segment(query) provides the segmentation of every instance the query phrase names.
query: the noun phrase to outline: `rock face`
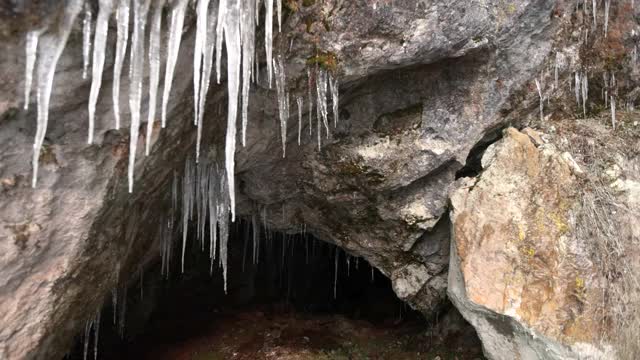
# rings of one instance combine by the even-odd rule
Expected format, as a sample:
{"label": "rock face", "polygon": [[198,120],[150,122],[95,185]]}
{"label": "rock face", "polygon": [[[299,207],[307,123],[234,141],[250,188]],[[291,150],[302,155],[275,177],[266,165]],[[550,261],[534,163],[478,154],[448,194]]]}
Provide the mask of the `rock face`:
{"label": "rock face", "polygon": [[[428,316],[446,300],[449,241],[448,190],[476,145],[518,116],[538,117],[538,100],[533,80],[547,64],[552,48],[563,44],[567,22],[574,17],[575,1],[524,0],[511,3],[500,0],[457,2],[438,0],[359,1],[321,0],[288,13],[275,43],[275,53],[283,54],[291,96],[307,96],[307,68],[329,55],[337,64],[327,64],[341,81],[340,117],[319,151],[313,124],[303,122],[301,146],[296,145],[297,121],[289,121],[287,158],[282,159],[275,90],[268,87],[264,70],[252,90],[246,148],[238,148],[236,172],[239,217],[259,214],[270,229],[294,233],[303,229],[366,259],[392,279],[397,295]],[[55,23],[65,2],[45,1],[0,3],[0,218],[0,359],[58,358],[67,350],[72,338],[96,312],[112,290],[122,292],[135,271],[159,256],[160,227],[169,212],[171,182],[196,150],[192,103],[193,17],[189,15],[172,92],[168,128],[154,132],[151,156],[143,157],[144,135],[139,138],[134,195],[127,194],[126,181],[128,130],[113,130],[111,94],[115,28],[111,25],[102,91],[97,108],[95,145],[86,146],[88,82],[82,80],[81,26],[76,26],[58,66],[37,190],[30,188],[32,142],[35,131],[35,111],[21,111],[25,30]],[[203,149],[204,159],[213,160],[224,146],[226,96],[224,83],[213,87],[207,103]],[[540,315],[539,304],[529,304],[523,318],[540,325],[538,332],[553,339],[561,322]],[[122,119],[128,119],[126,102],[127,76],[122,77]],[[561,307],[580,302],[559,296],[553,300]],[[530,218],[522,219],[525,233],[537,231]],[[544,236],[548,243],[561,236],[562,227]],[[563,281],[565,294],[570,291],[570,273]],[[576,70],[562,64],[561,76]],[[544,294],[546,285],[540,283],[533,289]],[[576,331],[587,324],[575,322]],[[622,7],[613,4],[612,14]]]}
{"label": "rock face", "polygon": [[462,179],[451,195],[453,240],[450,265],[448,294],[465,318],[473,324],[481,337],[486,354],[493,359],[584,359],[615,358],[606,348],[598,348],[600,335],[604,333],[602,312],[609,311],[602,308],[603,280],[599,276],[596,264],[590,254],[587,240],[576,236],[574,213],[579,203],[577,174],[582,173],[570,156],[562,154],[550,145],[535,146],[532,138],[514,129],[507,129],[502,140],[488,148],[482,160],[483,171],[479,179]]}

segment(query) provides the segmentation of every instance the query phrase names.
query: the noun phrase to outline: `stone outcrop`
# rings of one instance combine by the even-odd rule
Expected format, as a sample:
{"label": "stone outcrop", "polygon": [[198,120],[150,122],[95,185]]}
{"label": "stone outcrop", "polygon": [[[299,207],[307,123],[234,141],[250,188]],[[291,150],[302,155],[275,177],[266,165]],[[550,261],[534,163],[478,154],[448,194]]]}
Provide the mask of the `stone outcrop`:
{"label": "stone outcrop", "polygon": [[589,239],[576,237],[575,214],[579,206],[579,176],[582,172],[567,153],[562,154],[550,144],[534,145],[535,138],[512,129],[507,129],[502,140],[488,148],[482,159],[483,171],[478,179],[462,178],[451,195],[452,243],[448,294],[466,319],[473,324],[482,340],[486,355],[494,359],[614,359],[614,354],[610,348],[598,342],[606,327],[603,293],[605,282],[599,275],[598,265],[590,252]]}

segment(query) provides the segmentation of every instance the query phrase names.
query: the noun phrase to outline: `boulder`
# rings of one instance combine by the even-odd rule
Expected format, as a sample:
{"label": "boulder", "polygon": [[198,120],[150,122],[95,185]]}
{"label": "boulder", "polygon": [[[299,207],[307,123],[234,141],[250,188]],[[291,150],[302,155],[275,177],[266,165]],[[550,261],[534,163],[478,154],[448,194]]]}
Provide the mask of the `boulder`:
{"label": "boulder", "polygon": [[530,136],[510,128],[504,131],[504,137],[488,149],[483,159],[483,170],[479,178],[464,178],[458,181],[456,189],[451,192],[452,236],[448,295],[462,314],[476,329],[483,343],[485,354],[492,359],[614,359],[615,355],[610,346],[600,343],[600,336],[606,331],[602,296],[604,283],[590,250],[588,239],[575,237],[575,214],[579,206],[579,183],[573,160],[548,143],[537,148]]}

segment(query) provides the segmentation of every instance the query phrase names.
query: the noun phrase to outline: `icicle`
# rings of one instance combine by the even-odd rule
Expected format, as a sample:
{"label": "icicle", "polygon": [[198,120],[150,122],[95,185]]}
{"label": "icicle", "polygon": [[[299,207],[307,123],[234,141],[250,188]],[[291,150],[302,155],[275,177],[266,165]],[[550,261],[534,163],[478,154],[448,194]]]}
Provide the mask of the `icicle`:
{"label": "icicle", "polygon": [[[227,276],[228,268],[227,263],[228,251],[229,229],[229,204],[226,197],[224,197],[219,210],[219,217],[218,221],[220,228],[220,261],[223,269],[224,289],[225,293],[227,293]],[[221,184],[222,194],[227,187],[227,185],[224,177],[221,177]]]}
{"label": "icicle", "polygon": [[557,89],[558,89],[559,73],[559,64],[558,53],[556,52],[554,68],[554,90]]}
{"label": "icicle", "polygon": [[126,320],[127,300],[127,288],[128,287],[124,286],[122,297],[122,304],[120,308],[119,319],[119,331],[120,337],[124,339],[125,331]]}
{"label": "icicle", "polygon": [[313,110],[313,106],[312,85],[312,80],[311,69],[307,69],[308,85],[308,90],[309,112],[309,135],[312,136],[313,125],[312,124]]}
{"label": "icicle", "polygon": [[95,319],[94,336],[94,360],[97,360],[98,356],[99,335],[101,313],[99,309]]}
{"label": "icicle", "polygon": [[210,168],[209,179],[209,192],[208,196],[209,212],[210,247],[209,255],[211,264],[210,272],[212,272],[215,255],[215,250],[217,243],[218,203],[217,202],[220,194],[219,189],[220,184],[219,181],[217,168],[217,164],[213,164]]}
{"label": "icicle", "polygon": [[118,304],[117,295],[117,283],[116,286],[113,290],[112,293],[112,298],[113,318],[113,325],[115,326],[117,323],[117,302]]}
{"label": "icicle", "polygon": [[266,10],[265,19],[265,45],[266,59],[268,79],[270,89],[272,85],[272,78],[273,70],[272,65],[273,43],[273,0],[266,0],[265,3]]}
{"label": "icicle", "polygon": [[85,323],[84,336],[84,343],[83,360],[87,360],[88,353],[90,340],[90,332],[92,325],[92,321],[88,321]]}
{"label": "icicle", "polygon": [[184,269],[186,246],[187,237],[189,220],[191,215],[192,203],[193,187],[192,189],[194,177],[192,168],[189,159],[185,159],[185,167],[183,180],[182,213],[182,234],[183,234],[181,262],[181,272],[184,273]]}
{"label": "icicle", "polygon": [[539,96],[539,100],[540,116],[540,120],[543,121],[544,121],[544,117],[543,108],[544,104],[543,100],[543,96],[541,86],[538,80],[539,79],[535,79],[535,83]]}
{"label": "icicle", "polygon": [[38,103],[37,126],[36,134],[34,144],[33,161],[33,170],[32,187],[36,188],[39,165],[39,159],[48,124],[49,108],[50,100],[57,63],[65,47],[70,32],[76,17],[81,10],[82,6],[82,0],[71,0],[65,8],[64,14],[60,25],[57,29],[57,33],[46,34],[42,36],[39,42],[37,57],[40,59],[38,64],[37,75],[38,82],[37,87],[37,99]]}
{"label": "icicle", "polygon": [[242,145],[246,146],[246,133],[248,118],[249,92],[253,65],[253,59],[255,52],[255,14],[254,16],[255,5],[250,1],[242,1],[243,5],[242,12],[241,27],[242,51]]}
{"label": "icicle", "polygon": [[194,120],[194,125],[197,125],[199,120],[199,97],[201,93],[200,91],[202,72],[202,62],[206,44],[207,44],[207,37],[208,33],[207,28],[209,0],[198,0],[196,11],[197,17],[194,56],[193,80],[194,88],[194,109],[195,113]]}
{"label": "icicle", "polygon": [[332,100],[332,108],[334,120],[334,127],[336,127],[339,119],[339,86],[337,78],[332,78],[334,77],[329,76],[329,80],[328,78]]}
{"label": "icicle", "polygon": [[126,52],[129,33],[129,24],[130,0],[120,0],[116,14],[117,26],[117,37],[115,61],[114,65],[113,88],[112,94],[113,100],[115,123],[116,130],[120,130],[120,107],[119,109],[121,75],[124,59]]}
{"label": "icicle", "polygon": [[283,61],[280,55],[278,58],[273,60],[273,68],[276,79],[277,99],[278,97],[279,115],[283,155],[283,159],[286,155],[287,126],[288,114],[289,112],[287,99],[288,95],[286,89],[286,78]]}
{"label": "icicle", "polygon": [[134,0],[134,23],[133,40],[131,46],[131,66],[132,72],[130,82],[130,97],[129,101],[131,116],[129,159],[128,176],[129,184],[129,193],[133,193],[135,162],[140,124],[140,111],[142,96],[142,85],[144,69],[144,54],[145,32],[147,15],[149,8],[150,0]]}
{"label": "icicle", "polygon": [[218,34],[216,41],[216,69],[217,83],[220,84],[221,74],[222,44],[223,46],[223,34],[225,25],[225,21],[228,8],[228,0],[219,0],[218,16],[217,21],[216,34]]}
{"label": "icicle", "polygon": [[111,13],[113,9],[113,0],[100,0],[99,5],[99,11],[96,24],[93,53],[92,83],[90,92],[88,108],[89,114],[89,122],[88,145],[93,143],[95,123],[95,112],[98,96],[101,89],[105,58],[106,43],[108,32],[108,24]]}
{"label": "icicle", "polygon": [[253,242],[253,263],[257,265],[259,262],[259,229],[258,218],[256,214],[252,214],[252,220]]}
{"label": "icicle", "polygon": [[616,129],[616,105],[615,98],[612,94],[610,99],[611,107],[611,114],[612,126],[615,131]]}
{"label": "icicle", "polygon": [[37,56],[37,52],[38,40],[40,36],[40,31],[31,31],[27,33],[26,40],[26,56],[25,87],[25,97],[24,110],[28,110],[30,101],[30,95],[32,86],[33,78],[33,73]]}
{"label": "icicle", "polygon": [[319,121],[321,116],[328,138],[329,131],[327,101],[326,97],[327,93],[327,72],[319,68],[316,72],[317,105]]}
{"label": "icicle", "polygon": [[279,32],[281,32],[282,22],[282,0],[277,0],[277,10],[278,24]]}
{"label": "icicle", "polygon": [[578,105],[579,107],[580,103],[580,95],[581,81],[579,72],[575,72],[575,84],[574,88],[577,106]]}
{"label": "icicle", "polygon": [[198,123],[196,149],[196,159],[198,159],[200,154],[200,149],[202,138],[202,133],[206,100],[210,85],[214,52],[217,39],[216,31],[218,14],[218,6],[214,1],[213,5],[208,14],[207,29],[207,41],[205,45],[203,63],[203,69],[201,79],[201,84],[199,88],[200,92],[199,98]]}
{"label": "icicle", "polygon": [[583,114],[586,119],[586,105],[588,97],[588,77],[586,73],[585,73],[582,78],[582,98]]}
{"label": "icicle", "polygon": [[[237,131],[236,127],[238,111],[238,102],[241,60],[240,18],[241,14],[240,3],[243,0],[230,0],[225,18],[224,32],[226,41],[227,57],[228,110],[228,117],[226,134],[225,153],[225,164],[232,221],[235,221],[235,161],[236,135]],[[227,0],[221,0],[222,3]]]}
{"label": "icicle", "polygon": [[91,44],[92,16],[91,6],[89,3],[85,3],[85,9],[83,23],[83,69],[82,78],[86,79],[88,74],[88,70],[90,62]]}
{"label": "icicle", "polygon": [[604,17],[605,15],[604,26],[604,35],[606,39],[608,31],[609,14],[610,8],[610,4],[611,0],[605,0],[605,10]]}
{"label": "icicle", "polygon": [[592,0],[592,4],[593,22],[594,27],[596,27],[597,23],[597,6],[596,1],[598,0]]}
{"label": "icicle", "polygon": [[171,18],[168,43],[167,48],[167,54],[162,103],[162,118],[161,127],[166,128],[167,108],[172,85],[182,37],[185,13],[189,0],[177,0],[174,5],[171,12]]}
{"label": "icicle", "polygon": [[298,112],[298,143],[299,147],[301,143],[302,115],[302,111],[303,103],[302,97],[298,96],[296,99]]}
{"label": "icicle", "polygon": [[162,20],[162,16],[165,0],[156,0],[154,3],[154,9],[151,22],[149,45],[149,101],[147,125],[145,149],[145,155],[148,156],[150,152],[151,140],[153,132],[153,127],[155,120],[157,104],[157,95],[159,86],[159,82],[161,61],[160,56]]}

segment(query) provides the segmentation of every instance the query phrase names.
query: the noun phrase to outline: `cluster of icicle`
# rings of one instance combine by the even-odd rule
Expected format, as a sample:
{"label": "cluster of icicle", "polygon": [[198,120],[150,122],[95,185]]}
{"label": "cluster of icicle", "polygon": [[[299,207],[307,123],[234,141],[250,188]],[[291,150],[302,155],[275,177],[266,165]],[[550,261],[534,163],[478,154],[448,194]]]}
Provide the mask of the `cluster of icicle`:
{"label": "cluster of icicle", "polygon": [[93,345],[94,360],[97,360],[98,356],[99,331],[100,329],[100,317],[101,313],[99,309],[94,319],[92,319],[86,322],[83,335],[83,359],[87,360],[89,352],[89,347],[91,334],[91,330],[93,327],[94,333],[93,341],[94,347]]}
{"label": "cluster of icicle", "polygon": [[[569,81],[569,90],[574,92],[577,106],[582,108],[583,115],[586,119],[587,113],[587,106],[589,95],[589,82],[587,70],[578,70],[574,72],[574,81]],[[609,107],[611,112],[611,124],[615,131],[617,125],[616,116],[616,99],[618,94],[617,85],[614,72],[604,72],[603,79],[602,96],[605,104],[605,108]],[[585,28],[584,35],[580,34],[580,40],[582,44],[586,44],[588,40],[588,35],[590,31],[596,29],[598,25],[598,5],[601,3],[594,0],[584,0],[576,2],[576,11],[581,4],[584,13],[591,13],[591,17],[584,16],[586,24],[592,26]],[[539,98],[540,118],[544,120],[543,107],[545,98],[544,93],[544,74],[540,80],[535,79],[535,84]],[[611,0],[605,0],[603,12],[603,28],[604,36],[606,39],[608,32]],[[560,55],[556,53],[554,68],[554,83],[553,90],[558,89],[560,62]],[[630,53],[630,64],[634,73],[637,71],[638,51],[636,44]],[[633,109],[633,102],[626,104],[628,109]],[[631,4],[632,10],[635,6],[635,2],[632,0]],[[548,96],[545,100],[549,101]]]}
{"label": "cluster of icicle", "polygon": [[[114,128],[120,129],[120,84],[126,52],[129,47],[129,107],[131,116],[128,179],[129,192],[133,191],[134,169],[141,116],[145,63],[149,63],[149,107],[147,121],[145,155],[150,153],[150,141],[156,116],[161,67],[161,49],[166,48],[166,56],[161,107],[161,128],[167,126],[167,110],[182,37],[185,15],[190,1],[195,1],[197,22],[194,50],[194,124],[197,128],[196,162],[199,158],[205,105],[215,60],[216,80],[220,84],[223,44],[226,48],[228,97],[227,126],[225,145],[225,167],[232,220],[235,220],[235,194],[234,167],[237,132],[236,126],[239,115],[241,119],[241,141],[245,145],[251,79],[257,80],[258,65],[256,58],[256,27],[259,23],[260,6],[265,5],[265,49],[268,80],[270,87],[275,72],[283,135],[283,142],[286,137],[286,121],[289,115],[289,104],[282,59],[273,60],[273,19],[275,6],[279,30],[282,22],[282,0],[261,0],[100,0],[93,39],[91,37],[94,19],[91,6],[83,0],[68,0],[60,24],[51,30],[37,29],[26,34],[25,110],[28,108],[34,70],[37,59],[37,130],[34,145],[32,186],[36,187],[39,156],[47,129],[50,98],[56,66],[77,16],[84,10],[83,27],[83,77],[87,77],[90,65],[92,81],[88,104],[89,122],[88,144],[93,144],[96,106],[102,85],[109,20],[114,13],[117,22],[116,47],[113,75],[113,98]],[[326,93],[328,74],[322,70],[317,70],[317,84],[318,113],[327,128]],[[170,8],[167,43],[162,45],[163,11],[166,5]],[[334,110],[337,119],[337,81],[329,80],[334,98]],[[302,120],[302,100],[297,98],[299,127]],[[129,41],[130,14],[133,13],[133,30]],[[148,21],[149,27],[148,52],[145,45]]]}
{"label": "cluster of icicle", "polygon": [[[335,128],[339,119],[339,89],[338,80],[321,67],[317,67],[314,69],[308,69],[307,73],[308,79],[308,89],[309,135],[312,136],[313,132],[313,101],[315,92],[317,127],[317,137],[318,149],[321,149],[323,131],[328,139],[330,132],[329,124],[328,97],[329,91],[332,99],[332,111]],[[287,121],[290,116],[290,96],[286,87],[286,78],[283,60],[279,55],[273,62],[273,68],[276,79],[276,87],[278,99],[280,127],[281,131],[282,151],[283,159],[286,155],[287,133]],[[304,102],[301,96],[296,97],[298,125],[297,128],[297,142],[300,146],[303,124],[303,120]]]}
{"label": "cluster of icicle", "polygon": [[[200,162],[194,166],[191,161],[186,161],[182,182],[181,192],[182,196],[181,212],[182,236],[181,268],[184,273],[186,245],[190,221],[194,220],[196,225],[196,237],[200,242],[202,248],[204,250],[207,234],[209,238],[209,255],[211,262],[210,270],[212,273],[217,253],[219,264],[223,270],[224,290],[227,291],[227,266],[229,231],[229,197],[225,195],[228,191],[227,179],[224,169],[215,162]],[[179,187],[175,182],[173,187],[176,191]],[[209,233],[205,231],[208,227]],[[176,194],[173,199],[177,199]]]}

